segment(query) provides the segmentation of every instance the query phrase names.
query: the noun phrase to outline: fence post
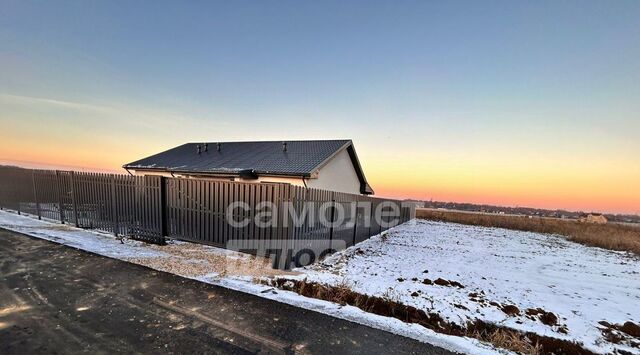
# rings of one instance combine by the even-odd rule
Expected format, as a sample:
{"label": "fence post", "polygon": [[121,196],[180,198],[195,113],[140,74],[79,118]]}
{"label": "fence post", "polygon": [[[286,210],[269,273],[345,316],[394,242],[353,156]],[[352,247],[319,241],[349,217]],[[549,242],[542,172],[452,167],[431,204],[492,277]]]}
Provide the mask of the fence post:
{"label": "fence post", "polygon": [[56,178],[57,189],[60,218],[61,223],[63,224],[65,223],[64,218],[64,213],[62,199],[62,195],[61,190],[62,188],[60,178],[60,173],[57,169],[55,172]]}
{"label": "fence post", "polygon": [[8,184],[6,183],[6,171],[3,170],[2,172],[5,176],[1,176],[0,182],[2,182],[2,184],[0,184],[0,210],[4,210],[4,204],[6,203],[7,195],[6,191],[6,187]]}
{"label": "fence post", "polygon": [[[293,220],[293,216],[289,215],[290,212],[289,207],[293,208],[295,214],[293,195],[295,189],[291,184],[281,185],[282,196],[281,201],[281,212],[283,220],[281,228],[284,230],[281,237],[284,239],[282,247],[282,251],[286,254],[284,258],[285,262],[285,269],[290,269],[294,258],[293,252],[298,249],[297,240],[295,240],[295,226]],[[286,220],[286,227],[284,224]]]}
{"label": "fence post", "polygon": [[72,205],[74,217],[74,221],[75,227],[79,227],[78,218],[78,212],[76,200],[75,176],[75,172],[71,171],[70,173],[71,181],[71,187]]}
{"label": "fence post", "polygon": [[[14,193],[17,210],[18,215],[21,215],[20,191],[15,187],[14,188]],[[14,175],[14,179],[13,184],[14,186],[18,185],[20,180],[18,176],[15,175],[19,173],[17,171]]]}
{"label": "fence post", "polygon": [[354,216],[354,220],[353,237],[352,246],[356,244],[357,235],[358,215],[358,207],[359,209],[358,203],[360,199],[359,197],[356,197],[355,201],[351,202],[354,203],[355,203]]}
{"label": "fence post", "polygon": [[117,201],[116,194],[116,177],[113,175],[111,175],[111,199],[113,226],[113,231],[115,236],[117,237],[118,235],[118,219],[117,212],[118,210],[116,205],[118,200]]}
{"label": "fence post", "polygon": [[329,247],[331,247],[331,244],[333,239],[334,229],[335,209],[335,198],[333,197],[334,193],[332,193],[332,197],[331,204],[332,202],[331,209],[330,225],[329,238]]}
{"label": "fence post", "polygon": [[34,199],[36,206],[37,215],[39,220],[41,220],[41,211],[40,206],[38,201],[36,183],[35,174],[35,170],[32,170],[32,177],[33,189]]}
{"label": "fence post", "polygon": [[160,202],[161,232],[162,239],[161,243],[164,243],[164,238],[168,236],[168,231],[167,208],[167,178],[161,175],[160,180]]}
{"label": "fence post", "polygon": [[373,234],[372,235],[373,227],[373,222],[375,219],[374,201],[373,199],[369,199],[370,206],[370,213],[369,226],[369,230],[367,239],[371,237]]}
{"label": "fence post", "polygon": [[[15,200],[17,207],[17,211],[18,215],[21,215],[21,211],[20,206],[21,208],[20,198],[20,194],[17,189],[17,188],[14,187],[14,192]],[[16,178],[13,184],[15,186],[19,180]]]}

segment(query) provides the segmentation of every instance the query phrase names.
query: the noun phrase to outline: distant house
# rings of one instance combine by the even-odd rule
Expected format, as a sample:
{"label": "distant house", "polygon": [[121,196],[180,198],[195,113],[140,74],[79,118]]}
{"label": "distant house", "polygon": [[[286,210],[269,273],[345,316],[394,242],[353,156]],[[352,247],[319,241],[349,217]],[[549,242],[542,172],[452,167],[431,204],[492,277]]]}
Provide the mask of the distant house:
{"label": "distant house", "polygon": [[580,222],[596,224],[604,224],[608,223],[608,222],[607,218],[603,215],[599,214],[589,214],[585,217],[583,217],[579,219]]}
{"label": "distant house", "polygon": [[188,143],[122,166],[128,171],[136,175],[156,175],[180,177],[191,177],[260,183],[265,182],[283,183],[350,193],[372,195],[374,192],[368,184],[351,140],[316,140],[312,141],[273,141]]}

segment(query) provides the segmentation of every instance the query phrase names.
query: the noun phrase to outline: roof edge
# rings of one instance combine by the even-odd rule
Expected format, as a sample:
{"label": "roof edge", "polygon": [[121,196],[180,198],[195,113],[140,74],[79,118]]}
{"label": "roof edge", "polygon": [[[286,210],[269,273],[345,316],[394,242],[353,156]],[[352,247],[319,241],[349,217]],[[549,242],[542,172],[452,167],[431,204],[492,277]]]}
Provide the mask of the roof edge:
{"label": "roof edge", "polygon": [[[267,171],[255,171],[256,174],[262,175],[296,177],[307,178],[311,177],[314,172],[322,168],[332,159],[341,152],[346,149],[348,153],[353,166],[360,183],[360,194],[373,195],[374,191],[368,183],[351,139],[337,139],[335,140],[282,140],[287,142],[332,141],[345,141],[345,143],[307,173],[283,173]],[[168,167],[146,167],[135,164],[141,161],[158,155],[163,154],[171,150],[191,144],[197,144],[197,142],[188,142],[152,155],[123,165],[122,168],[127,170],[154,171],[164,171],[172,173],[187,174],[193,174],[197,172],[186,170],[176,169],[172,169]],[[214,171],[208,172],[199,171],[198,174],[225,175],[234,176],[239,174],[239,172],[218,172]],[[219,142],[221,143],[232,143],[275,142],[280,142],[276,140],[270,141],[251,141]]]}
{"label": "roof edge", "polygon": [[146,159],[165,153],[174,149],[176,149],[192,143],[183,143],[183,144],[167,149],[164,150],[155,154],[153,154],[147,157],[140,159],[134,161],[123,165],[122,168],[127,169],[132,169],[134,168],[133,164],[142,160]]}
{"label": "roof edge", "polygon": [[375,193],[374,191],[368,183],[365,176],[356,153],[355,148],[353,144],[347,147],[347,151],[351,159],[361,184],[360,189],[360,194],[370,195],[374,195]]}
{"label": "roof edge", "polygon": [[312,169],[312,171],[318,170],[325,166],[328,162],[341,152],[346,149],[348,153],[357,175],[360,182],[360,193],[367,195],[373,195],[375,192],[368,183],[365,176],[354,147],[353,141],[350,138],[347,142],[328,157],[322,162]]}
{"label": "roof edge", "polygon": [[[139,171],[161,171],[165,172],[182,174],[199,175],[222,175],[235,176],[239,175],[242,171],[246,171],[246,169],[235,171],[196,171],[188,170],[174,169],[163,167],[144,167],[128,166],[122,168],[129,169]],[[293,177],[308,178],[312,175],[308,173],[286,173],[270,171],[266,171],[254,170],[252,169],[253,173],[263,176],[280,176]]]}

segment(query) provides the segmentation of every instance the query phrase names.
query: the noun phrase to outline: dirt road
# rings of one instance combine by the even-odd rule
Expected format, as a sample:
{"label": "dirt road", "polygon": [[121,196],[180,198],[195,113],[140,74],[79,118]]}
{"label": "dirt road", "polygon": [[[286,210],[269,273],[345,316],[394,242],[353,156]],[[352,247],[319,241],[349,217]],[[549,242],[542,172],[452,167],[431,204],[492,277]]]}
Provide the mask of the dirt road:
{"label": "dirt road", "polygon": [[101,353],[260,353],[287,354],[398,353],[451,354],[445,350],[406,338],[321,314],[238,292],[190,280],[120,261],[103,257],[0,229],[0,354],[50,353],[75,354],[80,352]]}

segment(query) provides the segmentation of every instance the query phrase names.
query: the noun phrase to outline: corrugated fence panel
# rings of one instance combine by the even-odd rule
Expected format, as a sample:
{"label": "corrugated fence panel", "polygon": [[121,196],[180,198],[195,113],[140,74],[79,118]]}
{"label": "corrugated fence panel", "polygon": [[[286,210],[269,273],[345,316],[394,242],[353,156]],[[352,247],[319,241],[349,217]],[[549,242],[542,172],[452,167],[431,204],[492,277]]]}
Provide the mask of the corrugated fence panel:
{"label": "corrugated fence panel", "polygon": [[1,172],[0,183],[0,198],[2,198],[0,205],[4,208],[11,209],[23,213],[36,214],[37,210],[34,191],[33,180],[33,174],[31,170],[10,168],[11,167],[2,167],[0,171]]}
{"label": "corrugated fence panel", "polygon": [[[345,242],[346,247],[352,246],[354,243],[355,228],[357,217],[357,208],[358,196],[353,194],[341,193],[336,192],[333,197],[335,210],[334,212],[334,224],[332,232],[332,240],[340,240]],[[340,223],[335,223],[336,222],[342,222]]]}
{"label": "corrugated fence panel", "polygon": [[35,188],[35,192],[41,217],[54,220],[60,220],[60,209],[59,200],[60,202],[57,186],[57,180],[56,173],[52,171],[34,171]]}
{"label": "corrugated fence panel", "polygon": [[[411,207],[404,206],[398,201],[276,183],[235,182],[222,180],[171,178],[156,176],[133,176],[61,171],[32,170],[10,167],[0,167],[0,207],[67,223],[162,244],[165,236],[224,247],[231,240],[247,241],[278,242],[270,247],[301,249],[308,247],[314,249],[331,247],[331,242],[342,241],[347,248],[389,228],[386,223],[396,220],[391,226],[410,220],[412,213]],[[392,210],[382,205],[390,202],[397,203],[399,215],[384,218],[381,224],[375,214]],[[265,216],[274,216],[269,224]],[[235,226],[232,221],[245,222]],[[342,222],[330,224],[338,220]]]}

